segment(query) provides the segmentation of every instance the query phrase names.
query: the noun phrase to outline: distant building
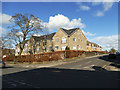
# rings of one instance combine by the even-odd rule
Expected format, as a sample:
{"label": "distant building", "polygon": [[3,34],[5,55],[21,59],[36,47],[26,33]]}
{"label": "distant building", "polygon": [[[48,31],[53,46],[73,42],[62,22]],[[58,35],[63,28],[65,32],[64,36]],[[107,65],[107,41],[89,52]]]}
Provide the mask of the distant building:
{"label": "distant building", "polygon": [[101,51],[102,49],[102,47],[95,43],[88,41],[87,42],[87,51]]}
{"label": "distant building", "polygon": [[[91,47],[89,47],[91,44],[91,42],[87,41],[87,39],[80,28],[67,29],[61,28],[55,33],[52,33],[48,35],[38,36],[31,36],[29,40],[26,40],[25,44],[26,43],[22,53],[22,55],[35,54],[37,54],[45,52],[60,51],[65,50],[65,49],[67,45],[70,49],[71,50],[83,50],[87,51],[88,50],[92,51],[93,50],[97,50],[100,51],[101,50],[101,46],[98,45],[94,43],[93,42]],[[18,45],[17,44],[16,49],[15,55],[19,55],[20,49],[18,46],[20,45]],[[93,47],[96,47],[96,49],[95,48],[93,49]]]}

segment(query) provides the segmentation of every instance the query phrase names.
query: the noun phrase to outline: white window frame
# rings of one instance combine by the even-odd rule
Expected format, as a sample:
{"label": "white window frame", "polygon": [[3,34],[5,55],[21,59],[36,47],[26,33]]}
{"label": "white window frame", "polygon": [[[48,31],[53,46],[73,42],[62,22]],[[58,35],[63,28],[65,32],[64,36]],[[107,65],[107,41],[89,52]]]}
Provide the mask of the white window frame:
{"label": "white window frame", "polygon": [[37,48],[37,54],[40,50],[40,48]]}
{"label": "white window frame", "polygon": [[66,37],[62,37],[62,43],[66,43],[67,39]]}
{"label": "white window frame", "polygon": [[66,45],[62,45],[62,51],[66,49]]}
{"label": "white window frame", "polygon": [[37,42],[37,46],[40,46],[40,44],[41,43]]}
{"label": "white window frame", "polygon": [[80,44],[79,46],[78,44],[78,50],[82,49],[81,48]]}
{"label": "white window frame", "polygon": [[73,50],[76,50],[77,49],[75,44],[74,46],[73,44]]}

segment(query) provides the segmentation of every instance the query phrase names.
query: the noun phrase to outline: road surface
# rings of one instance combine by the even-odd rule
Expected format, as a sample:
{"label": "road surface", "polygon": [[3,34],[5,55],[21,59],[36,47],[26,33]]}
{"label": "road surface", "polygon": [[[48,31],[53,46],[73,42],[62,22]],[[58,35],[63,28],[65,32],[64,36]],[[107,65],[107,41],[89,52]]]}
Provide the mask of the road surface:
{"label": "road surface", "polygon": [[102,59],[99,56],[97,57],[82,59],[81,61],[81,59],[73,61],[63,64],[50,67],[38,68],[33,68],[13,67],[5,68],[3,69],[2,84],[2,88],[118,88],[119,86],[119,78],[118,71],[109,71],[103,68],[105,67],[105,66],[110,64],[111,63],[107,61]]}

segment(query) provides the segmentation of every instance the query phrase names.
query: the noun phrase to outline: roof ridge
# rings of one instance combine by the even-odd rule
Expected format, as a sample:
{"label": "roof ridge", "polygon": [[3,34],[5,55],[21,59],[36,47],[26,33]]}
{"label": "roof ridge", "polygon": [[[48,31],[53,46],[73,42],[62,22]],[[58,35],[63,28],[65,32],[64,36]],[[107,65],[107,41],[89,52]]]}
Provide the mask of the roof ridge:
{"label": "roof ridge", "polygon": [[78,29],[80,28],[75,28],[69,29],[59,28],[62,30],[68,35],[70,36],[72,33]]}

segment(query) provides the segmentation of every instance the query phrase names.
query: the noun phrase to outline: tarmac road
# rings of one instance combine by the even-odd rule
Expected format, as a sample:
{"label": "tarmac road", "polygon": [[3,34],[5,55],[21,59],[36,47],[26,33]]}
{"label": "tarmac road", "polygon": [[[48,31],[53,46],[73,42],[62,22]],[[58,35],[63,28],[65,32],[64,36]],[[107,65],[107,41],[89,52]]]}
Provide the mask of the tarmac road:
{"label": "tarmac road", "polygon": [[3,69],[2,82],[2,88],[118,88],[119,86],[119,74],[118,76],[119,71],[109,71],[104,68],[106,66],[110,64],[111,62],[101,59],[98,55],[98,57],[86,58],[81,60],[81,59],[72,60],[72,61],[64,63],[64,64],[57,65],[48,67],[36,68],[35,67],[33,68],[15,67],[7,68]]}

